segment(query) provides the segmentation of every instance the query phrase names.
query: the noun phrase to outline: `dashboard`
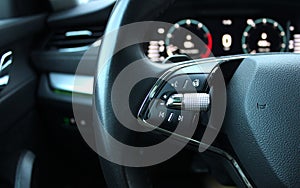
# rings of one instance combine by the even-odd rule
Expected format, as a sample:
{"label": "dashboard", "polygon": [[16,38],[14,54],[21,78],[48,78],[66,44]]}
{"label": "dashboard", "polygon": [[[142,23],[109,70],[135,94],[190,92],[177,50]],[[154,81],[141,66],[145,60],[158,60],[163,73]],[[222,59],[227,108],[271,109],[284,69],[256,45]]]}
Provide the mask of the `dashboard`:
{"label": "dashboard", "polygon": [[225,16],[221,18],[212,16],[210,17],[196,17],[183,15],[182,17],[172,22],[172,26],[168,28],[161,27],[159,28],[153,28],[152,32],[157,35],[159,40],[150,41],[145,48],[145,52],[149,59],[155,62],[162,62],[168,57],[179,54],[184,54],[194,59],[216,56],[220,56],[242,54],[248,54],[275,52],[291,52],[300,53],[300,22],[291,17],[265,16]]}
{"label": "dashboard", "polygon": [[[234,0],[187,0],[183,1],[177,1],[157,15],[148,20],[169,23],[167,27],[149,27],[149,33],[155,35],[150,42],[144,44],[144,54],[153,61],[160,63],[164,61],[170,56],[178,54],[186,54],[194,59],[240,54],[271,52],[285,52],[300,53],[300,16],[299,12],[300,6],[299,1],[293,0],[284,1],[280,0],[244,0],[240,1]],[[67,112],[63,112],[57,115],[57,104],[65,104],[68,109],[72,101],[73,84],[74,76],[79,63],[89,47],[103,35],[113,6],[105,6],[95,1],[73,9],[55,13],[49,16],[47,23],[49,28],[43,36],[43,40],[37,44],[31,58],[35,68],[42,73],[39,90],[39,98],[46,102],[49,111],[49,101],[54,103],[53,112],[47,113],[53,124],[58,124],[64,126],[74,120],[71,109]],[[88,83],[93,83],[94,69],[98,56],[98,50],[89,51],[89,58],[86,58],[87,71],[81,73],[80,77],[86,81],[86,75],[89,79]],[[92,103],[90,92],[80,91],[74,91],[80,94],[77,103],[90,107]],[[90,120],[81,120],[85,123]]]}

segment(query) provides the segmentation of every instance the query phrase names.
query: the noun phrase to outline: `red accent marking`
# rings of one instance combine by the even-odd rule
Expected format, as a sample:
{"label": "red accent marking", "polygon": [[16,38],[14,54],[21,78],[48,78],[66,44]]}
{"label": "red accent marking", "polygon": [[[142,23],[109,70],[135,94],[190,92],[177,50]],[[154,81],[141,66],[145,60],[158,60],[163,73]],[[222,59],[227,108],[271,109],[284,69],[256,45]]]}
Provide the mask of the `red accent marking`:
{"label": "red accent marking", "polygon": [[212,46],[213,42],[212,39],[212,35],[209,33],[207,33],[206,36],[208,40],[207,49],[204,54],[201,54],[200,57],[203,58],[209,57],[209,56],[211,53]]}

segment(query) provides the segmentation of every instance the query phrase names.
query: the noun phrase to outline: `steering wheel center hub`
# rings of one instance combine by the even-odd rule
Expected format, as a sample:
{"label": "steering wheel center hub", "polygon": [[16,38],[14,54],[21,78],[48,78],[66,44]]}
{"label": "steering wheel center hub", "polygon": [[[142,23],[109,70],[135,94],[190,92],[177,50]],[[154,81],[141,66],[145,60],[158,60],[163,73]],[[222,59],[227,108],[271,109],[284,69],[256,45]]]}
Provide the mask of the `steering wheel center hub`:
{"label": "steering wheel center hub", "polygon": [[299,99],[300,93],[300,78],[299,74],[300,66],[300,60],[298,56],[294,56],[290,55],[261,56],[248,58],[239,66],[228,87],[228,101],[227,114],[225,122],[226,130],[234,149],[249,174],[253,177],[255,182],[261,183],[261,185],[284,185],[290,187],[296,187],[300,168],[299,141],[300,130],[299,127],[300,118],[299,114],[300,108],[300,103]]}

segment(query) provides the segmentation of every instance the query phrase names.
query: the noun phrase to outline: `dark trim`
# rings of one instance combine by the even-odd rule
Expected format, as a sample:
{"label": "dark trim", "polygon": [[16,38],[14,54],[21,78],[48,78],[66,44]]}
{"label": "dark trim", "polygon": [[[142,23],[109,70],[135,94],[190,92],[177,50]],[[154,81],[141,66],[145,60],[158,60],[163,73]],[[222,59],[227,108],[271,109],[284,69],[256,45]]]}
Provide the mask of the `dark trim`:
{"label": "dark trim", "polygon": [[1,42],[1,46],[4,46],[16,41],[29,35],[32,36],[33,34],[38,32],[42,30],[45,24],[46,15],[44,14],[39,14],[39,15],[17,18],[6,19],[0,20],[0,30]]}

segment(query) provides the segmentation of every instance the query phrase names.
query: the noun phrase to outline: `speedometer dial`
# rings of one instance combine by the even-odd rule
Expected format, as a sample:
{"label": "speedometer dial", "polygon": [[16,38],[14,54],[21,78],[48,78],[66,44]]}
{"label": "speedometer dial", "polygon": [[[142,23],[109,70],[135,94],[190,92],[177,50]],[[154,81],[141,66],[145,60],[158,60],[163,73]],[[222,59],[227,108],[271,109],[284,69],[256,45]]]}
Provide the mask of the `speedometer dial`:
{"label": "speedometer dial", "polygon": [[209,57],[211,53],[212,45],[212,36],[210,32],[206,26],[200,22],[196,20],[189,19],[185,19],[178,22],[171,27],[168,32],[165,43],[166,43],[168,56],[171,56],[177,54],[185,54],[193,58],[202,58]]}
{"label": "speedometer dial", "polygon": [[281,52],[285,51],[287,44],[287,38],[284,30],[282,26],[277,22],[271,19],[265,18],[261,18],[263,19],[258,19],[254,21],[252,19],[248,19],[247,22],[248,25],[243,33],[242,42],[242,48],[244,52],[245,53],[249,53],[253,54],[257,53],[276,52]]}

